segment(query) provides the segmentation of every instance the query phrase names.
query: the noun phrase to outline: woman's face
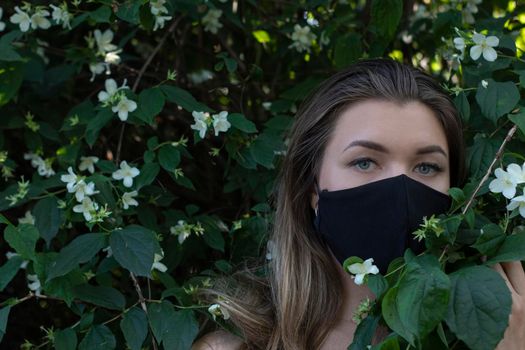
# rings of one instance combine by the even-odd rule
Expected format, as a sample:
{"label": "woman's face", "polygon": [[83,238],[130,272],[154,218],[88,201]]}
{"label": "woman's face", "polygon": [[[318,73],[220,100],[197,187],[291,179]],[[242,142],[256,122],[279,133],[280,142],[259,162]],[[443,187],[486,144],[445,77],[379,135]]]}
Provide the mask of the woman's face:
{"label": "woman's face", "polygon": [[[337,121],[331,136],[325,149],[318,180],[320,189],[331,191],[350,188],[387,178],[404,174],[441,192],[446,194],[450,186],[449,151],[444,131],[438,119],[428,107],[417,101],[401,104],[380,100],[367,100],[353,105],[343,111]],[[317,205],[317,194],[313,193],[311,205],[314,209]]]}

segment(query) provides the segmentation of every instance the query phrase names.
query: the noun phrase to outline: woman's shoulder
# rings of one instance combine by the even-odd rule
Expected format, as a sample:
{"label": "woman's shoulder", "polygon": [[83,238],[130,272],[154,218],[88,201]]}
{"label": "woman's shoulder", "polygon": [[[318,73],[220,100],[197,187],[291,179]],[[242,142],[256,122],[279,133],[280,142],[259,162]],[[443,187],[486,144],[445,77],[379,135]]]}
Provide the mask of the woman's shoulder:
{"label": "woman's shoulder", "polygon": [[244,343],[242,339],[234,335],[223,330],[219,330],[207,334],[200,338],[197,342],[193,344],[191,350],[239,350],[244,349]]}

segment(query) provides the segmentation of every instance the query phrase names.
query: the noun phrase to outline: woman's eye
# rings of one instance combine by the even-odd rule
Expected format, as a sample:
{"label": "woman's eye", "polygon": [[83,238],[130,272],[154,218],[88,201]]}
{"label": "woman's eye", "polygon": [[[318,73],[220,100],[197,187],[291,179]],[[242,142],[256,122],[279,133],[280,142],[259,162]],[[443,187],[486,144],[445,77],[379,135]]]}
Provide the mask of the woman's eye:
{"label": "woman's eye", "polygon": [[441,172],[442,170],[440,166],[436,164],[428,163],[422,163],[418,165],[419,171],[421,174],[426,175],[430,174],[434,172]]}
{"label": "woman's eye", "polygon": [[361,158],[363,159],[357,159],[353,161],[348,165],[352,166],[356,166],[358,169],[363,170],[367,170],[370,168],[373,161],[371,159],[365,158]]}

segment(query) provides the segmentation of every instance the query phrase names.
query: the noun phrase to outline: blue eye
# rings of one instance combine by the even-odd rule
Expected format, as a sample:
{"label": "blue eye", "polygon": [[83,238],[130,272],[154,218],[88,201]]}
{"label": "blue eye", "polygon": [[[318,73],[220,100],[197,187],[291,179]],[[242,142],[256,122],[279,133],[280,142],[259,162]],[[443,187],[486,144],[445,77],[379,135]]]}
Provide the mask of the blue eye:
{"label": "blue eye", "polygon": [[357,159],[349,163],[349,166],[356,166],[358,169],[363,170],[367,170],[370,168],[372,160],[369,158],[359,158],[361,159]]}
{"label": "blue eye", "polygon": [[432,163],[421,163],[416,166],[420,169],[420,173],[424,175],[427,175],[433,172],[440,172],[443,170],[442,169],[439,165]]}

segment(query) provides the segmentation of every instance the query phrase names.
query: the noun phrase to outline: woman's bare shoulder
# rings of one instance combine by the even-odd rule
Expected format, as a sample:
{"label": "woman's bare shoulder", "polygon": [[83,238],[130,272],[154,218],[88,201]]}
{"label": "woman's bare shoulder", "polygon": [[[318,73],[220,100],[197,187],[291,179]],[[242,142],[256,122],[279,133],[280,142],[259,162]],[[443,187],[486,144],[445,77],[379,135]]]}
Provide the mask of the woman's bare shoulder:
{"label": "woman's bare shoulder", "polygon": [[207,334],[200,338],[197,342],[193,344],[191,350],[240,350],[244,348],[244,343],[242,339],[234,335],[223,330],[219,330]]}

